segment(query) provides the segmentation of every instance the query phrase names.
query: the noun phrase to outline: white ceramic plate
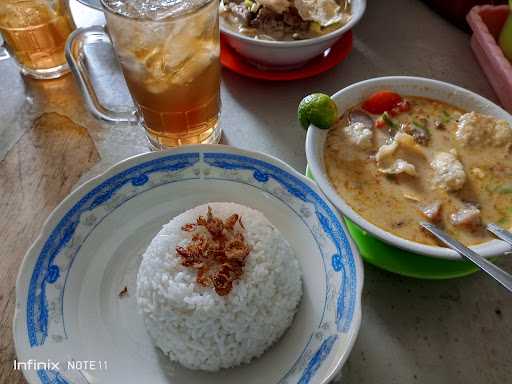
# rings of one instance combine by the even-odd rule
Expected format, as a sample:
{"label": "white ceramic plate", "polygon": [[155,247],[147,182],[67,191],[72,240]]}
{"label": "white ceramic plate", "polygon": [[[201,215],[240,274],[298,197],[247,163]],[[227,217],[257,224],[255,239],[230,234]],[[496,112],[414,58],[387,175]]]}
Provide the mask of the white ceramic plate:
{"label": "white ceramic plate", "polygon": [[[30,384],[141,383],[159,384],[238,383],[326,383],[343,365],[355,340],[361,320],[360,302],[363,276],[361,261],[338,215],[314,184],[282,162],[268,156],[227,147],[227,146],[187,146],[170,152],[150,153],[130,158],[78,188],[59,205],[46,222],[40,236],[26,255],[17,280],[14,335],[18,361],[59,362],[59,369],[25,369],[24,374]],[[260,358],[246,365],[216,373],[205,373],[188,370],[171,363],[154,348],[136,308],[135,297],[135,281],[141,254],[162,225],[181,212],[209,201],[232,201],[259,209],[276,225],[295,249],[303,270],[304,294],[296,318],[284,337]],[[84,369],[85,361],[93,361],[96,369]],[[118,296],[125,286],[129,296]]]}
{"label": "white ceramic plate", "polygon": [[[492,102],[478,95],[463,88],[447,83],[430,79],[415,77],[382,77],[367,80],[354,84],[339,91],[332,96],[337,105],[339,111],[343,112],[365,100],[371,94],[381,89],[391,90],[402,95],[425,97],[442,101],[468,111],[474,111],[507,120],[512,125],[512,116]],[[323,153],[328,130],[322,130],[310,125],[306,140],[306,155],[312,172],[320,188],[340,211],[365,230],[380,239],[390,244],[414,253],[448,259],[461,259],[460,255],[448,248],[427,245],[404,239],[388,232],[367,221],[351,208],[332,186],[326,173]],[[494,240],[471,248],[484,257],[498,256],[511,249],[504,241]]]}
{"label": "white ceramic plate", "polygon": [[366,0],[351,0],[351,10],[352,16],[348,23],[337,29],[327,34],[317,37],[308,39],[292,41],[276,41],[257,39],[239,33],[230,28],[223,22],[223,18],[220,19],[220,29],[230,46],[245,58],[261,67],[273,69],[285,69],[296,68],[320,55],[335,44],[345,33],[353,28],[361,19],[366,9]]}

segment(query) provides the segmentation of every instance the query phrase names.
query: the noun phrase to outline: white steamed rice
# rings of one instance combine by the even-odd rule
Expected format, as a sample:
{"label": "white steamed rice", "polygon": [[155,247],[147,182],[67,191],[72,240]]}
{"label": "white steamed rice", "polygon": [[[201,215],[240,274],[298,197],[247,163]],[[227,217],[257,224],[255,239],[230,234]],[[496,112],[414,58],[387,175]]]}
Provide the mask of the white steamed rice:
{"label": "white steamed rice", "polygon": [[[210,203],[189,210],[171,220],[155,237],[144,254],[137,278],[137,303],[143,315],[148,332],[158,347],[173,361],[177,361],[187,368],[213,371],[238,365],[259,356],[281,337],[292,321],[302,294],[301,271],[293,250],[277,229],[259,211],[233,203]],[[214,215],[223,219],[234,213],[241,215],[245,231],[244,236],[252,248],[247,260],[242,278],[235,282],[233,289],[227,296],[219,296],[212,288],[199,286],[196,282],[196,273],[193,269],[182,266],[175,250],[176,245],[191,237],[180,229],[184,224],[194,222],[199,215],[206,216],[208,204],[213,210]]]}

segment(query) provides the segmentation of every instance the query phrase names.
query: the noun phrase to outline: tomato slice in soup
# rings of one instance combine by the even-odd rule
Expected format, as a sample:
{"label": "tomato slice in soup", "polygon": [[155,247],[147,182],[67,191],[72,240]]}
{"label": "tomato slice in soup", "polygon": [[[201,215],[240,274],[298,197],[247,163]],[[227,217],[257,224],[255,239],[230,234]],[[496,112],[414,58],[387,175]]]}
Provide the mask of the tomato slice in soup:
{"label": "tomato slice in soup", "polygon": [[363,109],[372,114],[381,114],[387,111],[390,111],[402,102],[402,97],[398,94],[394,92],[388,91],[380,91],[371,95],[367,100],[363,102],[362,107]]}

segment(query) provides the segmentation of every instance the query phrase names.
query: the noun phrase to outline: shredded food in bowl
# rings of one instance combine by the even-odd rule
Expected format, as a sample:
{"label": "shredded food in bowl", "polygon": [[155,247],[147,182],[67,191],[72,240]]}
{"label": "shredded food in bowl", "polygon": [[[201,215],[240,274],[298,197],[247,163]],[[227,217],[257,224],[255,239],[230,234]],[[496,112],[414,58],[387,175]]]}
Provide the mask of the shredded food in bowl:
{"label": "shredded food in bowl", "polygon": [[228,28],[247,36],[265,40],[285,41],[302,40],[321,36],[336,30],[348,23],[352,16],[350,2],[346,0],[222,0],[220,7],[221,22]]}

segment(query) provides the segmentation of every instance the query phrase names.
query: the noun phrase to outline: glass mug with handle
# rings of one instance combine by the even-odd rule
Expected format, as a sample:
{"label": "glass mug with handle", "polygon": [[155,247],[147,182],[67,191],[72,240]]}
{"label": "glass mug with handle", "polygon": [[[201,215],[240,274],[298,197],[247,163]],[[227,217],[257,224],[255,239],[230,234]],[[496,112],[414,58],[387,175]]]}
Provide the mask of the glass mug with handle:
{"label": "glass mug with handle", "polygon": [[0,0],[0,32],[7,47],[0,49],[2,58],[10,56],[14,57],[23,74],[40,79],[47,79],[56,78],[70,71],[64,55],[66,40],[74,28],[74,24],[70,16],[67,0]]}
{"label": "glass mug with handle", "polygon": [[[69,39],[66,54],[72,70],[77,78],[88,107],[92,114],[104,121],[116,123],[140,123],[144,128],[153,149],[163,149],[186,144],[217,143],[222,135],[218,122],[220,110],[220,55],[218,4],[217,0],[101,0],[106,19],[106,29],[97,26],[75,31]],[[115,112],[101,105],[88,74],[84,51],[87,44],[98,41],[111,42],[117,56],[136,110],[127,112]]]}

